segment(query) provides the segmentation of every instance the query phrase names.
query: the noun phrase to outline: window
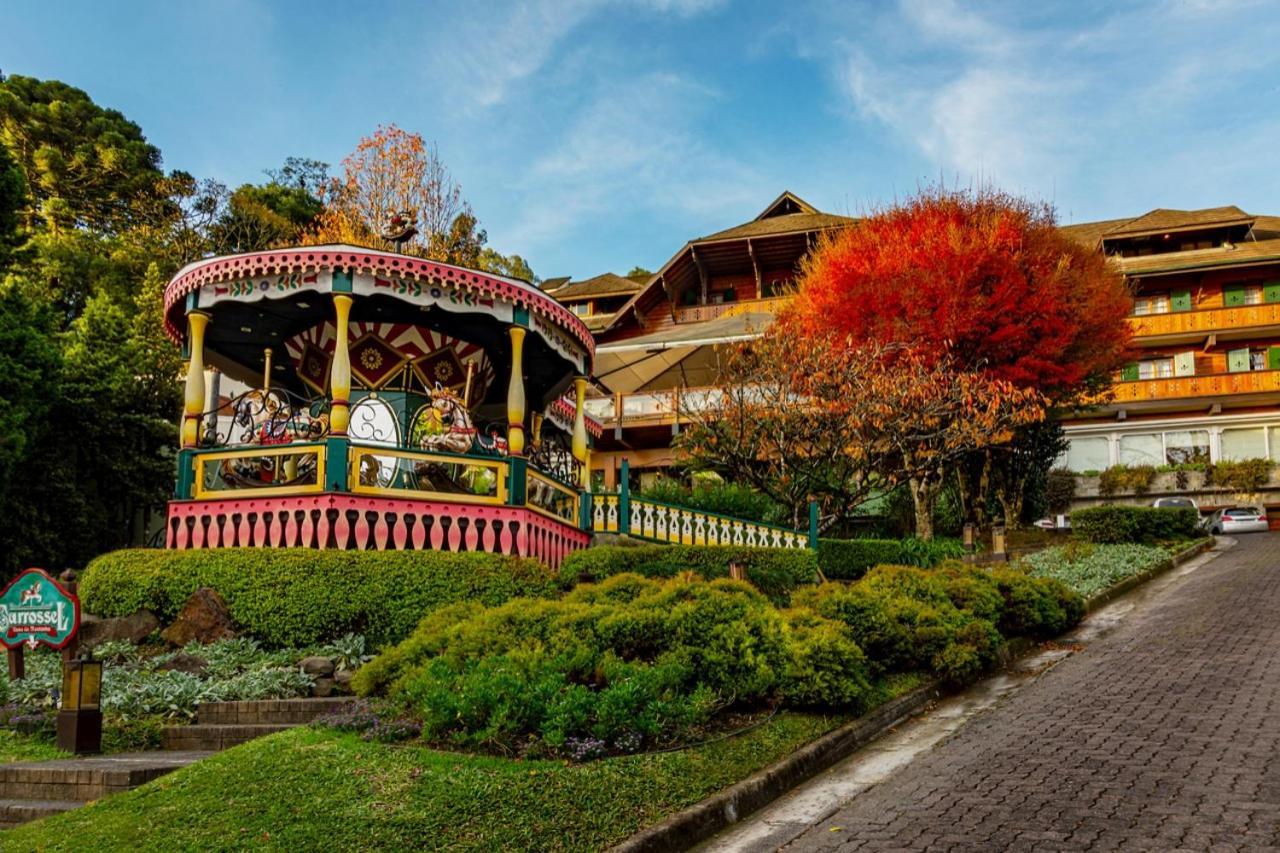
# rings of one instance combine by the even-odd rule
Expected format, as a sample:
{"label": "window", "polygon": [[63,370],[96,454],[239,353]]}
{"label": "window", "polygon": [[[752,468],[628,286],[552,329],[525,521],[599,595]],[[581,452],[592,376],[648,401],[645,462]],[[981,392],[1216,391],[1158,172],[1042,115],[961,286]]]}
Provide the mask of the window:
{"label": "window", "polygon": [[1110,443],[1107,437],[1080,437],[1069,439],[1069,446],[1060,463],[1073,472],[1100,471],[1110,467]]}
{"label": "window", "polygon": [[1258,283],[1235,282],[1224,285],[1223,290],[1223,302],[1228,307],[1234,307],[1248,305],[1262,304],[1264,300],[1264,293],[1262,285]]}
{"label": "window", "polygon": [[1169,294],[1155,294],[1151,295],[1140,296],[1135,299],[1134,310],[1134,316],[1169,313],[1171,309],[1171,303]]}
{"label": "window", "polygon": [[1137,434],[1121,436],[1119,444],[1119,464],[1132,466],[1141,465],[1159,465],[1164,464],[1165,455],[1163,439],[1160,433],[1154,434]]}
{"label": "window", "polygon": [[591,304],[588,302],[574,303],[571,308],[574,314],[580,317],[591,315]]}
{"label": "window", "polygon": [[1266,351],[1261,349],[1252,349],[1250,352],[1250,370],[1256,371],[1265,370],[1267,367],[1267,358]]}
{"label": "window", "polygon": [[1166,378],[1174,376],[1174,360],[1170,358],[1161,358],[1142,361],[1138,363],[1138,379],[1146,379]]}
{"label": "window", "polygon": [[1268,428],[1270,453],[1272,461],[1280,461],[1280,426],[1272,426]]}
{"label": "window", "polygon": [[1225,460],[1237,461],[1241,460],[1267,457],[1267,445],[1265,431],[1261,426],[1254,428],[1242,428],[1224,429],[1221,435],[1221,458]]}
{"label": "window", "polygon": [[1165,452],[1165,460],[1167,464],[1174,465],[1190,463],[1207,463],[1210,457],[1209,450],[1209,435],[1207,431],[1200,430],[1164,432]]}

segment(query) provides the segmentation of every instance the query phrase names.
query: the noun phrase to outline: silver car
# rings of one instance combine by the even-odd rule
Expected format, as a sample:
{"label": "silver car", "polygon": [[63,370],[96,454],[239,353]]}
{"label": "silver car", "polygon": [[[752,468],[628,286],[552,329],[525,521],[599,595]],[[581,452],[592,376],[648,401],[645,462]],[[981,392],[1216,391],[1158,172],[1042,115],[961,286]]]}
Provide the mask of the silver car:
{"label": "silver car", "polygon": [[1209,517],[1206,523],[1206,527],[1213,535],[1230,535],[1239,533],[1266,532],[1270,529],[1265,510],[1255,507],[1234,507],[1219,510]]}

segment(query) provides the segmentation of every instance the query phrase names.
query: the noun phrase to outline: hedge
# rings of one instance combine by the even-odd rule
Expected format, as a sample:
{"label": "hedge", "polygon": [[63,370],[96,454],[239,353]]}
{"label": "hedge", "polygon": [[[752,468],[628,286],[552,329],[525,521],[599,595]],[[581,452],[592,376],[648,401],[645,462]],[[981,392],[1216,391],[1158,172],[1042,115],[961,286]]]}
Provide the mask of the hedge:
{"label": "hedge", "polygon": [[875,565],[911,565],[927,568],[934,566],[946,559],[956,558],[963,554],[963,548],[958,541],[951,539],[922,540],[918,539],[820,539],[817,554],[818,565],[826,578],[834,580],[857,580]]}
{"label": "hedge", "polygon": [[1072,512],[1070,519],[1073,533],[1080,539],[1098,544],[1150,543],[1159,541],[1192,538],[1198,535],[1200,517],[1197,510],[1187,507],[1146,507],[1119,505],[1102,505]]}
{"label": "hedge", "polygon": [[785,603],[794,589],[817,580],[817,557],[810,549],[782,549],[727,546],[637,545],[633,546],[600,546],[574,552],[564,559],[560,572],[561,586],[569,588],[581,581],[596,581],[621,573],[635,573],[648,577],[672,577],[684,571],[691,571],[707,580],[728,577],[730,563],[738,562],[745,567],[747,579],[775,603]]}
{"label": "hedge", "polygon": [[269,645],[300,647],[321,642],[351,632],[362,633],[375,645],[398,642],[408,636],[427,613],[446,604],[473,600],[492,607],[514,597],[548,597],[556,594],[555,577],[537,561],[482,553],[226,548],[188,551],[149,549],[119,550],[92,560],[80,580],[79,594],[86,611],[102,617],[125,616],[145,607],[166,623],[174,618],[188,597],[199,587],[211,587],[222,595],[234,620],[245,633]]}

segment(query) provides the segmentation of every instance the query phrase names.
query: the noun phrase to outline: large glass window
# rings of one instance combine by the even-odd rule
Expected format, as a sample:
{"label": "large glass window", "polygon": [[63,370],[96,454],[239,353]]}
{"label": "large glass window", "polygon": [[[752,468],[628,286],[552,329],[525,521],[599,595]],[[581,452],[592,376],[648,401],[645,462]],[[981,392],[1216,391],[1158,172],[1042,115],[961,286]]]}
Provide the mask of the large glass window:
{"label": "large glass window", "polygon": [[1172,358],[1162,358],[1145,360],[1138,363],[1139,379],[1145,379],[1166,378],[1174,376],[1174,362]]}
{"label": "large glass window", "polygon": [[1267,458],[1266,438],[1264,430],[1261,426],[1260,427],[1242,428],[1224,429],[1221,435],[1221,459],[1236,461],[1247,459]]}
{"label": "large glass window", "polygon": [[1201,430],[1168,432],[1164,434],[1165,444],[1165,457],[1167,464],[1174,465],[1192,463],[1207,463],[1209,459],[1209,435],[1207,431]]}
{"label": "large glass window", "polygon": [[1072,472],[1100,471],[1110,467],[1110,458],[1109,439],[1105,437],[1080,437],[1070,439],[1068,449],[1061,463]]}
{"label": "large glass window", "polygon": [[1165,463],[1164,447],[1161,434],[1137,434],[1121,436],[1119,447],[1119,463],[1127,466],[1148,465],[1160,465]]}
{"label": "large glass window", "polygon": [[1280,426],[1273,426],[1268,428],[1269,436],[1270,440],[1269,444],[1271,459],[1274,461],[1280,461]]}
{"label": "large glass window", "polygon": [[1167,313],[1171,310],[1170,298],[1168,294],[1157,294],[1153,295],[1140,296],[1135,299],[1134,308],[1134,314],[1138,316]]}

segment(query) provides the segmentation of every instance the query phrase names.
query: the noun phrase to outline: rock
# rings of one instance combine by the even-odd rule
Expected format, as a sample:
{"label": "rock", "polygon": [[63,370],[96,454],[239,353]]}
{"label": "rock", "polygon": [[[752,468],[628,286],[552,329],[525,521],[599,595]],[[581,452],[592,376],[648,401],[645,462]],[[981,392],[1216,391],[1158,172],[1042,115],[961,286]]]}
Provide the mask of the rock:
{"label": "rock", "polygon": [[352,691],[350,685],[354,673],[350,670],[344,670],[335,673],[334,678],[336,691],[342,694],[350,694]]}
{"label": "rock", "polygon": [[330,658],[322,656],[310,656],[300,660],[300,667],[302,672],[314,678],[326,678],[332,676],[335,666],[333,662]]}
{"label": "rock", "polygon": [[125,640],[137,644],[143,641],[160,627],[160,621],[151,611],[143,609],[124,617],[102,618],[87,614],[82,615],[78,637],[79,648],[87,650],[94,648],[103,642]]}
{"label": "rock", "polygon": [[324,677],[315,679],[312,688],[312,696],[324,698],[332,696],[335,691],[335,681],[333,678]]}
{"label": "rock", "polygon": [[184,646],[193,640],[206,645],[218,640],[235,638],[237,633],[222,595],[208,587],[197,589],[183,606],[176,620],[162,632],[161,637],[167,642],[176,646]]}
{"label": "rock", "polygon": [[178,653],[169,660],[155,667],[157,671],[176,671],[196,675],[202,675],[206,671],[208,664],[206,660],[198,656],[184,653]]}

